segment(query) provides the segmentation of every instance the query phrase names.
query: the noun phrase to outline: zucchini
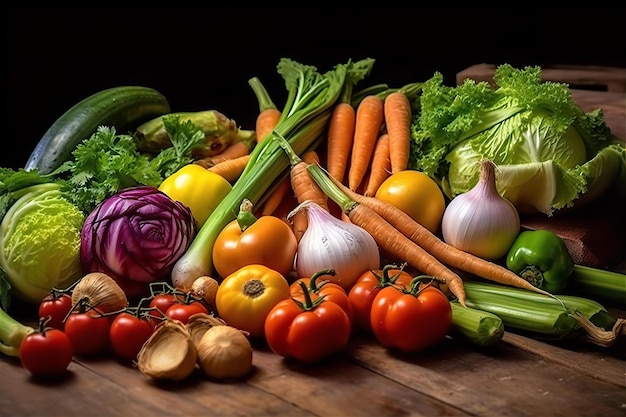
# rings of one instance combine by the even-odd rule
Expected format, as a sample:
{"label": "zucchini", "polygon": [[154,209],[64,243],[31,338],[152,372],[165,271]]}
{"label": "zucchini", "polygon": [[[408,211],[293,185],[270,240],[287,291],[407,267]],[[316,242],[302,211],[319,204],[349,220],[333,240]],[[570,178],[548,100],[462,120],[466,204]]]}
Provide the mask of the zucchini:
{"label": "zucchini", "polygon": [[135,86],[119,86],[100,91],[84,99],[65,112],[47,131],[39,141],[25,164],[25,170],[38,169],[41,174],[49,174],[70,158],[77,145],[94,134],[99,126],[106,126],[113,127],[121,133],[125,130],[131,130],[146,121],[169,112],[170,108],[168,101],[161,93],[149,87]]}

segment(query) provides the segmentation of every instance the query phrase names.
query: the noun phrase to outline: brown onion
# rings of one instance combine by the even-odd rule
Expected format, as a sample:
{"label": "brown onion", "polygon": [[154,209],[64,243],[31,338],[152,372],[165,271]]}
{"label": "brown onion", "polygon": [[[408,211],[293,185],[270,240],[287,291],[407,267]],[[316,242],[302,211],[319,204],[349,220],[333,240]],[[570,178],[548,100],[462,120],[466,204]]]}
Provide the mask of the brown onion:
{"label": "brown onion", "polygon": [[198,362],[201,369],[207,376],[217,379],[238,379],[243,377],[251,371],[253,358],[253,350],[248,338],[241,330],[231,326],[224,325],[212,327],[204,333],[198,344]]}
{"label": "brown onion", "polygon": [[125,293],[116,281],[108,275],[100,272],[91,272],[81,278],[72,291],[72,303],[74,307],[85,308],[93,308],[103,314],[120,311],[128,306],[128,301]]}

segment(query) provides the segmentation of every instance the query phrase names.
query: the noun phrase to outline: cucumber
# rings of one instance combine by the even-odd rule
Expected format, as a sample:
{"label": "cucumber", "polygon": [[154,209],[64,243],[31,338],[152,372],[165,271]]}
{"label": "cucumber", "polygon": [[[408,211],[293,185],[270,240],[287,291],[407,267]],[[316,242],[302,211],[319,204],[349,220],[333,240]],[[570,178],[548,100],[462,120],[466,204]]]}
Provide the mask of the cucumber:
{"label": "cucumber", "polygon": [[169,112],[170,108],[168,101],[161,93],[152,88],[139,86],[119,86],[100,91],[84,99],[72,107],[56,120],[39,141],[27,161],[24,168],[28,170],[38,169],[41,174],[48,174],[70,159],[75,148],[83,141],[87,139],[96,132],[99,126],[105,126],[114,127],[118,132],[123,133],[127,130],[132,130],[142,123]]}

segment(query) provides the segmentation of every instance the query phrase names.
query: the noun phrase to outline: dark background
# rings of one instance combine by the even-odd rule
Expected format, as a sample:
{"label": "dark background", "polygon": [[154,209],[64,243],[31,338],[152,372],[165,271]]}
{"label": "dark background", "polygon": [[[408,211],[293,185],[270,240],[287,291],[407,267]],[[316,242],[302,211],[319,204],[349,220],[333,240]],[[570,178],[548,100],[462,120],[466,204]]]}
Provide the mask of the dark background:
{"label": "dark background", "polygon": [[145,85],[156,89],[167,97],[173,111],[218,110],[237,121],[243,128],[252,128],[258,107],[255,97],[247,82],[253,76],[259,76],[280,108],[286,93],[282,78],[276,71],[276,65],[282,56],[316,67],[323,73],[336,64],[368,57],[376,59],[373,72],[366,81],[368,85],[383,82],[395,86],[426,80],[437,70],[444,75],[444,83],[454,85],[456,72],[478,63],[549,66],[554,64],[626,66],[623,12],[617,8],[537,8],[508,6],[501,10],[490,8],[394,8],[339,10],[325,6],[311,6],[308,10],[224,9],[181,5],[177,7],[152,6],[139,8],[58,7],[10,8],[3,13],[4,45],[4,126],[0,166],[16,168],[23,166],[35,144],[53,122],[75,103],[100,90],[119,85]]}

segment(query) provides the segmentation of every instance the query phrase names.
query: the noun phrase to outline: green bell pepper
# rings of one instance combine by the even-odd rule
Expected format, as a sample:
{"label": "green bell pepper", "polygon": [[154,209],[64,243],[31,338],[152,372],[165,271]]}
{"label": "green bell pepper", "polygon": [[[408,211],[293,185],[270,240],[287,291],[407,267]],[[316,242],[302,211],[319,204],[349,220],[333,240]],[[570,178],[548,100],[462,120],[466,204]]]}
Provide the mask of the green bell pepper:
{"label": "green bell pepper", "polygon": [[574,270],[574,262],[563,240],[551,231],[541,229],[522,231],[515,239],[508,252],[506,260],[506,267],[535,286],[554,294],[561,292],[566,288],[570,277]]}

